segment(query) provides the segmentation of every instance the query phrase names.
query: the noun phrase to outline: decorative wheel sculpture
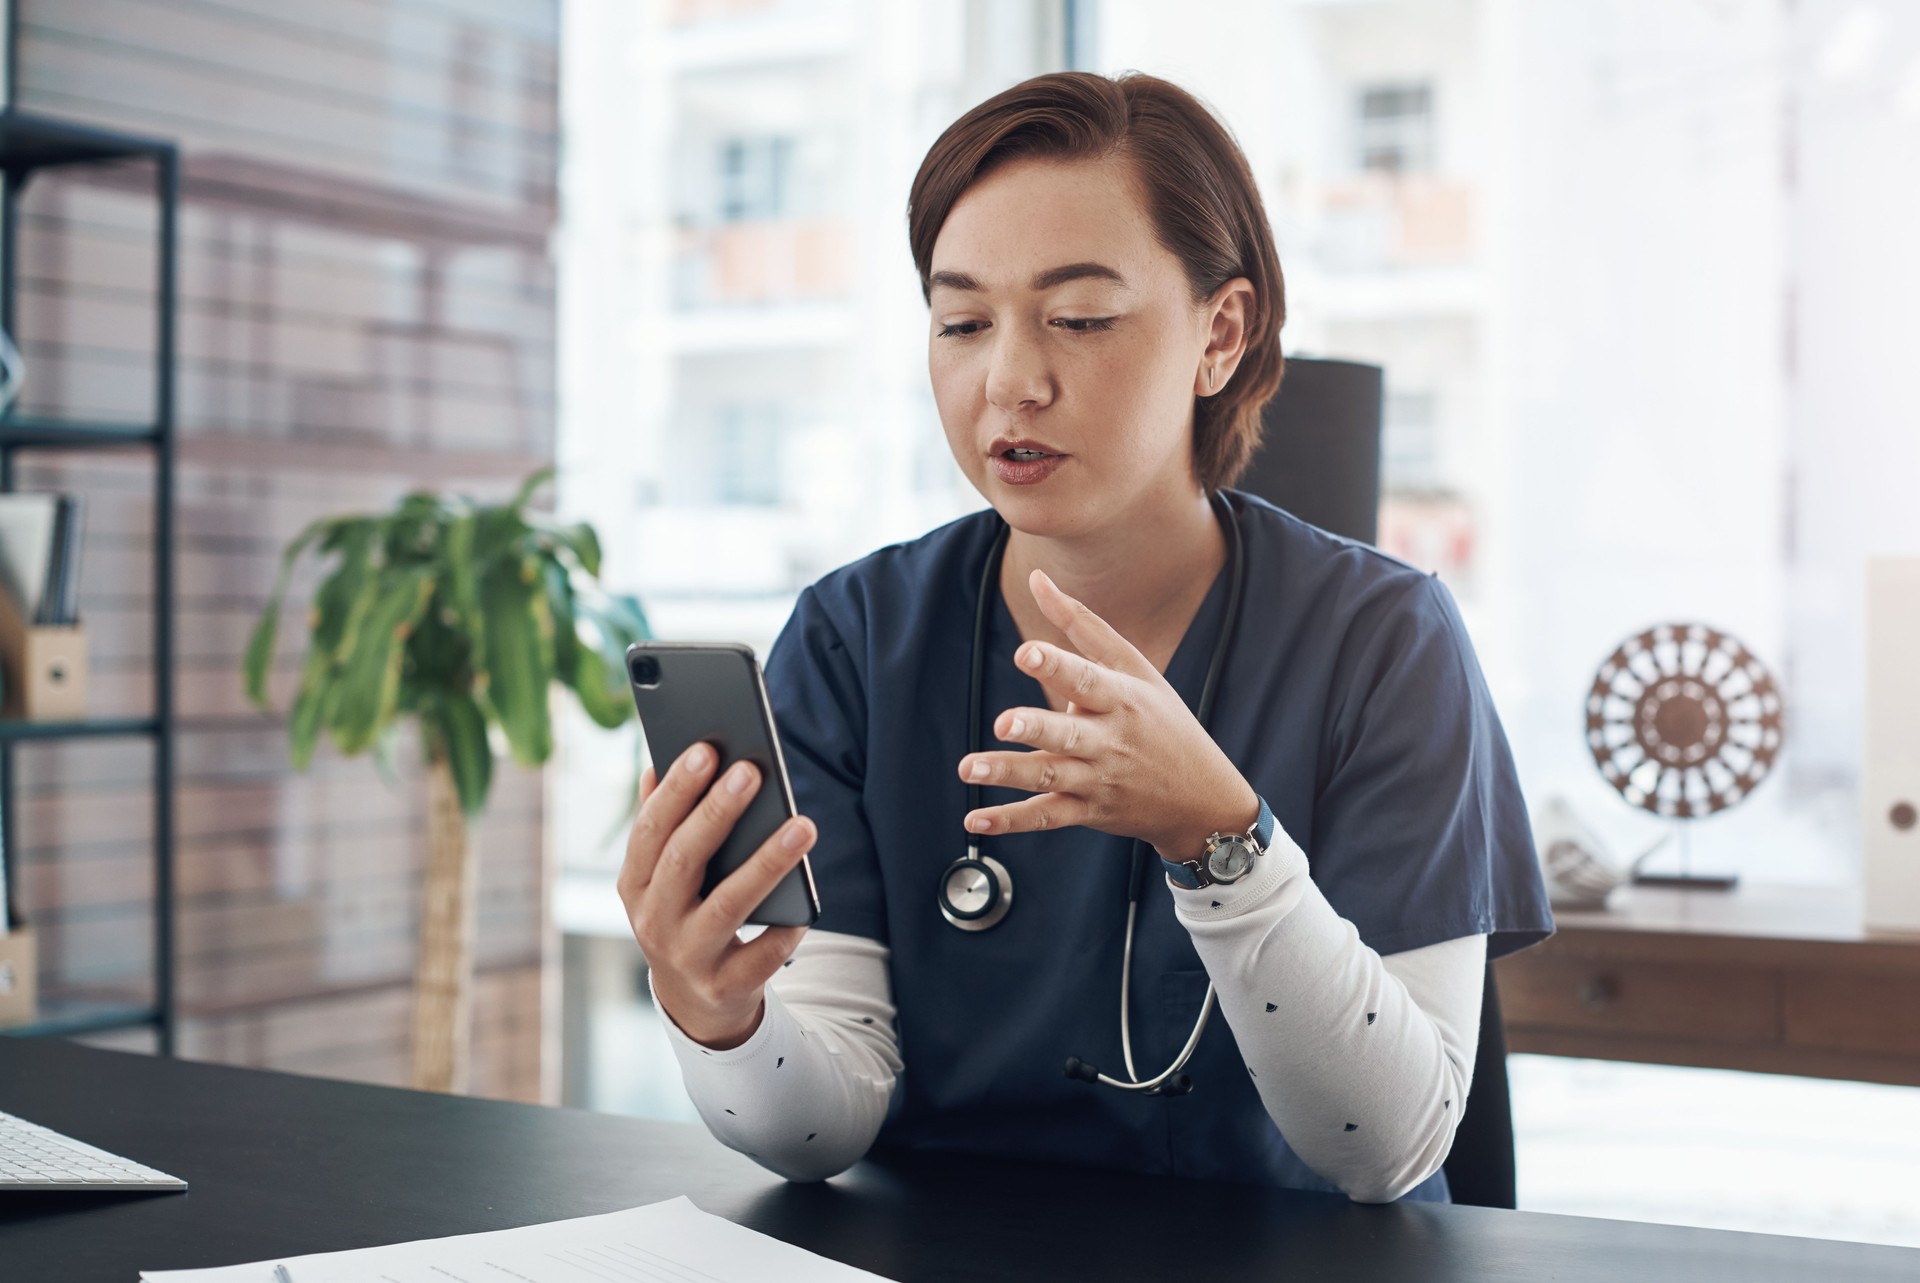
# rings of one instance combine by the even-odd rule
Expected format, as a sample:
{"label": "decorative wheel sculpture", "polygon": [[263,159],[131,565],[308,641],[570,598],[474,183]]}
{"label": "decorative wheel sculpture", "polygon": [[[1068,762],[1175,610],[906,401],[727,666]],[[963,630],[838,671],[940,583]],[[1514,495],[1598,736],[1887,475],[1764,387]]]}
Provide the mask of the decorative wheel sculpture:
{"label": "decorative wheel sculpture", "polygon": [[1712,814],[1741,802],[1768,775],[1783,742],[1783,699],[1770,672],[1737,638],[1703,625],[1677,623],[1657,626],[1625,640],[1597,671],[1586,705],[1587,741],[1600,772],[1630,803],[1657,815],[1683,820]]}

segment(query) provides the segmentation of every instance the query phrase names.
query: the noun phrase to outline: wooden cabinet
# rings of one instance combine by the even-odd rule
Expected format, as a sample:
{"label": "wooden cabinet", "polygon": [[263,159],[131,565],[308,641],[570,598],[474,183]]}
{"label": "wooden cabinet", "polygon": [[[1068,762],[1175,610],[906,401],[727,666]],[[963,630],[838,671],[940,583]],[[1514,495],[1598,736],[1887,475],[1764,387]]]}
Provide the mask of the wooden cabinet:
{"label": "wooden cabinet", "polygon": [[1852,888],[1747,885],[1726,893],[1630,887],[1618,893],[1614,910],[1558,913],[1558,933],[1544,944],[1496,963],[1510,1051],[1784,1073],[1920,1086],[1920,936],[1863,931],[1859,890]]}

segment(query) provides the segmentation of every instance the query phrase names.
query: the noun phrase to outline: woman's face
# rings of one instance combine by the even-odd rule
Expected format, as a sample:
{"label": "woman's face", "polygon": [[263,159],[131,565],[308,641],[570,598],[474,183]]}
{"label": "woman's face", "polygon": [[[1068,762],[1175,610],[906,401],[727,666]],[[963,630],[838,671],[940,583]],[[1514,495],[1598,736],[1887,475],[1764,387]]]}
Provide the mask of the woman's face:
{"label": "woman's face", "polygon": [[[929,368],[938,410],[954,456],[973,485],[1017,529],[1036,535],[1080,535],[1140,511],[1140,502],[1198,493],[1191,462],[1192,406],[1216,306],[1194,304],[1183,267],[1157,240],[1126,161],[1030,159],[1007,163],[976,183],[957,201],[938,234],[931,260]],[[1039,457],[1009,453],[1012,442],[1029,443]],[[1222,385],[1232,366],[1221,362]]]}

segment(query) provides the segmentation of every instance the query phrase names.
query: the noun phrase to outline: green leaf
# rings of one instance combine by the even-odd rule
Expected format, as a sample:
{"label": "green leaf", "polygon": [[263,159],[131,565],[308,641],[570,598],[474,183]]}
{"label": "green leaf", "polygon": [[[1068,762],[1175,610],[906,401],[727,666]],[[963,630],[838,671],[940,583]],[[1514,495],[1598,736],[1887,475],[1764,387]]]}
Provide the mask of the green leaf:
{"label": "green leaf", "polygon": [[303,681],[289,717],[289,733],[292,763],[297,770],[306,770],[314,753],[331,689],[331,673],[324,670],[316,677]]}
{"label": "green leaf", "polygon": [[475,560],[476,514],[470,510],[458,516],[449,524],[441,546],[442,564],[451,606],[464,617],[472,618],[477,614],[478,600],[476,588]]}
{"label": "green leaf", "polygon": [[374,582],[371,549],[379,534],[379,523],[371,519],[357,518],[345,521],[329,532],[322,546],[340,557],[334,571],[321,582],[310,605],[308,650],[296,703],[289,720],[290,755],[297,770],[309,766],[321,728],[332,723],[340,707],[337,684],[341,671],[340,657],[357,612],[362,610]]}
{"label": "green leaf", "polygon": [[480,602],[478,585],[500,562],[511,562],[516,571],[530,533],[529,527],[517,509],[502,506],[477,508],[474,512],[470,554],[467,559],[467,569],[472,578],[474,602],[471,626],[478,632],[482,630],[481,615],[484,609]]}
{"label": "green leaf", "polygon": [[493,765],[492,751],[488,738],[486,717],[479,705],[470,696],[459,695],[446,698],[438,707],[438,728],[462,809],[470,816],[477,815],[484,806],[490,790]]}
{"label": "green leaf", "polygon": [[589,575],[597,578],[600,572],[602,551],[597,534],[590,523],[584,522],[563,524],[546,519],[536,514],[526,518],[530,527],[551,539],[554,543],[571,551],[583,570]]}
{"label": "green leaf", "polygon": [[553,465],[545,465],[528,476],[523,482],[513,498],[504,506],[516,513],[525,506],[537,489],[555,476],[556,470]]}
{"label": "green leaf", "polygon": [[355,515],[335,519],[320,544],[320,552],[332,552],[341,550],[356,540],[371,538],[384,523],[384,518],[365,515]]}
{"label": "green leaf", "polygon": [[338,703],[328,721],[341,751],[354,754],[369,747],[391,719],[397,702],[404,639],[412,631],[431,596],[432,574],[421,566],[388,567],[371,585],[356,610],[352,634],[342,655],[337,691]]}
{"label": "green leaf", "polygon": [[359,517],[329,532],[322,549],[338,553],[340,560],[334,572],[324,579],[316,590],[310,612],[309,660],[336,658],[349,635],[349,624],[355,609],[365,595],[374,571],[370,551],[379,532],[379,522]]}
{"label": "green leaf", "polygon": [[574,552],[586,573],[597,578],[600,572],[602,552],[597,533],[589,522],[581,522],[563,528],[558,534]]}
{"label": "green leaf", "polygon": [[446,604],[445,583],[438,584],[418,623],[408,637],[402,671],[401,711],[424,705],[430,697],[445,692],[465,692],[471,688],[473,677],[473,636],[464,619]]}
{"label": "green leaf", "polygon": [[310,524],[290,543],[282,555],[278,572],[266,606],[249,640],[243,663],[243,672],[246,694],[254,705],[264,710],[270,707],[266,681],[276,646],[278,621],[283,598],[294,564],[310,545],[334,524],[335,519],[321,519]]}
{"label": "green leaf", "polygon": [[518,564],[502,561],[487,570],[479,585],[486,661],[486,697],[516,759],[529,766],[544,763],[553,749],[546,691],[553,671],[551,625],[544,593],[522,573]]}
{"label": "green leaf", "polygon": [[608,593],[606,597],[608,613],[617,623],[625,640],[621,647],[623,655],[626,645],[634,641],[646,640],[653,637],[650,625],[638,599],[630,594]]}
{"label": "green leaf", "polygon": [[405,497],[393,513],[380,520],[383,561],[390,565],[434,560],[445,519],[444,506],[437,496],[424,492],[415,492]]}
{"label": "green leaf", "polygon": [[553,555],[540,557],[540,577],[553,625],[554,671],[556,677],[563,685],[571,685],[574,678],[580,647],[575,624],[575,596],[568,569]]}
{"label": "green leaf", "polygon": [[633,716],[634,710],[626,677],[625,649],[632,639],[605,611],[604,594],[584,594],[576,600],[580,646],[571,685],[585,712],[598,724],[607,728],[619,727]]}

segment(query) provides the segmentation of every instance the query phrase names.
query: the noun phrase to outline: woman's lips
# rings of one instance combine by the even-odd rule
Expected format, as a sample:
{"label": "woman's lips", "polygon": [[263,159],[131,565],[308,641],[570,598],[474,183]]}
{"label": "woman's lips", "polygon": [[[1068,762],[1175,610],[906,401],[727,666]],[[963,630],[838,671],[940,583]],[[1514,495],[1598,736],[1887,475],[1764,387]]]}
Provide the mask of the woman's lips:
{"label": "woman's lips", "polygon": [[1059,455],[1045,455],[1035,459],[1018,461],[1005,454],[991,456],[992,465],[997,476],[1002,482],[1012,485],[1029,485],[1041,482],[1054,473],[1071,456]]}

